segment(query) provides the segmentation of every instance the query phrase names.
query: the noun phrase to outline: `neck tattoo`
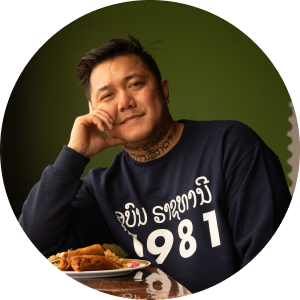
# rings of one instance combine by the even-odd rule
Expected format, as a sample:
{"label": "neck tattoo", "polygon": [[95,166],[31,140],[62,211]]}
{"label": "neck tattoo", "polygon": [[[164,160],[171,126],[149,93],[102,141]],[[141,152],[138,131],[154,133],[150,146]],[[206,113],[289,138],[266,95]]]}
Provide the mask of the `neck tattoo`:
{"label": "neck tattoo", "polygon": [[147,154],[145,155],[140,155],[128,152],[131,157],[135,160],[137,161],[144,162],[149,161],[155,159],[164,154],[164,151],[170,147],[171,143],[173,140],[174,133],[176,132],[176,121],[175,123],[175,128],[172,134],[169,134],[166,140],[158,147],[158,144],[166,137],[169,130],[167,130],[165,126],[163,130],[156,139],[142,147],[133,147],[127,144],[124,147],[125,149],[133,151],[141,151],[145,152],[146,150]]}

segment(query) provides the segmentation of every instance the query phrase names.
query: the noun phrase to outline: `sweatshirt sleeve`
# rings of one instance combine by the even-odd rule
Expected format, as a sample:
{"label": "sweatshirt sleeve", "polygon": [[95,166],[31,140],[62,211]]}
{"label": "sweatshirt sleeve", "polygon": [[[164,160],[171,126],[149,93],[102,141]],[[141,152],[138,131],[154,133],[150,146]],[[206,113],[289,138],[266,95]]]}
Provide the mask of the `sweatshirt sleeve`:
{"label": "sweatshirt sleeve", "polygon": [[65,145],[62,151],[57,158],[54,164],[48,167],[44,170],[40,180],[34,187],[29,194],[23,206],[22,213],[19,219],[19,223],[28,237],[41,253],[47,257],[60,252],[87,246],[97,243],[114,242],[110,231],[104,219],[98,204],[92,193],[88,190],[87,183],[89,182],[88,175],[86,181],[81,180],[80,177],[89,161],[90,160]]}
{"label": "sweatshirt sleeve", "polygon": [[240,260],[240,266],[243,267],[248,263],[262,250],[272,237],[283,219],[291,201],[291,197],[279,159],[265,144],[258,142],[239,160],[235,162],[235,167],[227,174],[226,181],[227,216],[229,225],[232,231],[234,244]]}

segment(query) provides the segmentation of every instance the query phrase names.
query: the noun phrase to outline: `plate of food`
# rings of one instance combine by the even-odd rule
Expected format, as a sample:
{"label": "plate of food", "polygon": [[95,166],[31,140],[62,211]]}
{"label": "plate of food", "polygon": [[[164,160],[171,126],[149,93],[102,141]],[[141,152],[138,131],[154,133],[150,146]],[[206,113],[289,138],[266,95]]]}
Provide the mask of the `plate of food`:
{"label": "plate of food", "polygon": [[91,246],[74,250],[70,250],[50,256],[48,259],[53,265],[62,271],[67,275],[73,278],[87,278],[110,277],[125,275],[137,270],[142,269],[151,265],[150,261],[135,259],[120,258],[110,250],[103,248],[99,243]]}

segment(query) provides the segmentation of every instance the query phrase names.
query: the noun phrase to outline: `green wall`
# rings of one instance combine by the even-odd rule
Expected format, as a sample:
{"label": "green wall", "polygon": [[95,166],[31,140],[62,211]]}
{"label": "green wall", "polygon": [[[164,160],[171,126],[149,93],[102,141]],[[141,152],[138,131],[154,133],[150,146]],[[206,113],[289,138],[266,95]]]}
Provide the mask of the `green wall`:
{"label": "green wall", "polygon": [[[163,40],[154,46],[151,51],[160,67],[163,78],[168,78],[170,85],[170,111],[175,119],[211,120],[226,119],[242,121],[256,131],[273,151],[279,156],[289,185],[292,183],[287,176],[291,168],[286,161],[291,155],[286,146],[292,142],[286,134],[291,128],[288,118],[292,113],[289,107],[290,97],[280,76],[270,61],[255,43],[231,24],[216,16],[200,9],[172,2],[140,1],[119,4],[97,10],[74,21],[49,39],[35,54],[19,77],[8,103],[2,127],[1,144],[2,173],[8,196],[17,217],[30,188],[39,180],[44,167],[53,163],[64,145],[68,142],[74,120],[77,116],[89,112],[83,89],[78,83],[75,74],[75,68],[80,58],[90,49],[98,47],[113,37],[127,37],[127,32],[139,39],[143,45],[157,40]],[[122,147],[116,147],[105,151],[92,158],[83,175],[92,167],[108,166],[116,153],[120,151]]]}

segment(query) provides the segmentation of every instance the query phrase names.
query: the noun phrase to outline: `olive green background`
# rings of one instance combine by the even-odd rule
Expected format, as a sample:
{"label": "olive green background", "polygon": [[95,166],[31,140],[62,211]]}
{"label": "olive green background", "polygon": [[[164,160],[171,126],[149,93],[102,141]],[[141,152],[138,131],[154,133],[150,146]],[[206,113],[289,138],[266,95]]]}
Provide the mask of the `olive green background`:
{"label": "olive green background", "polygon": [[[168,79],[170,84],[170,101],[169,108],[174,119],[213,120],[240,120],[256,131],[273,151],[279,156],[289,185],[292,183],[286,174],[292,170],[287,160],[291,155],[286,146],[292,141],[286,134],[291,128],[288,118],[292,113],[289,107],[290,97],[280,75],[267,57],[253,41],[235,27],[219,17],[197,8],[173,2],[139,1],[119,4],[100,9],[81,17],[65,27],[47,41],[35,54],[19,77],[8,103],[3,122],[1,138],[1,148],[2,170],[5,187],[15,215],[19,216],[24,201],[33,185],[39,180],[44,169],[48,165],[53,164],[63,145],[67,145],[74,120],[78,116],[89,112],[83,89],[79,84],[75,75],[75,68],[81,57],[88,51],[105,43],[112,37],[126,37],[128,33],[139,39],[143,45],[159,40],[163,41],[151,47],[151,52],[158,63],[163,77]],[[115,147],[107,150],[92,158],[85,170],[83,176],[93,167],[110,165],[113,156],[123,148]]]}

